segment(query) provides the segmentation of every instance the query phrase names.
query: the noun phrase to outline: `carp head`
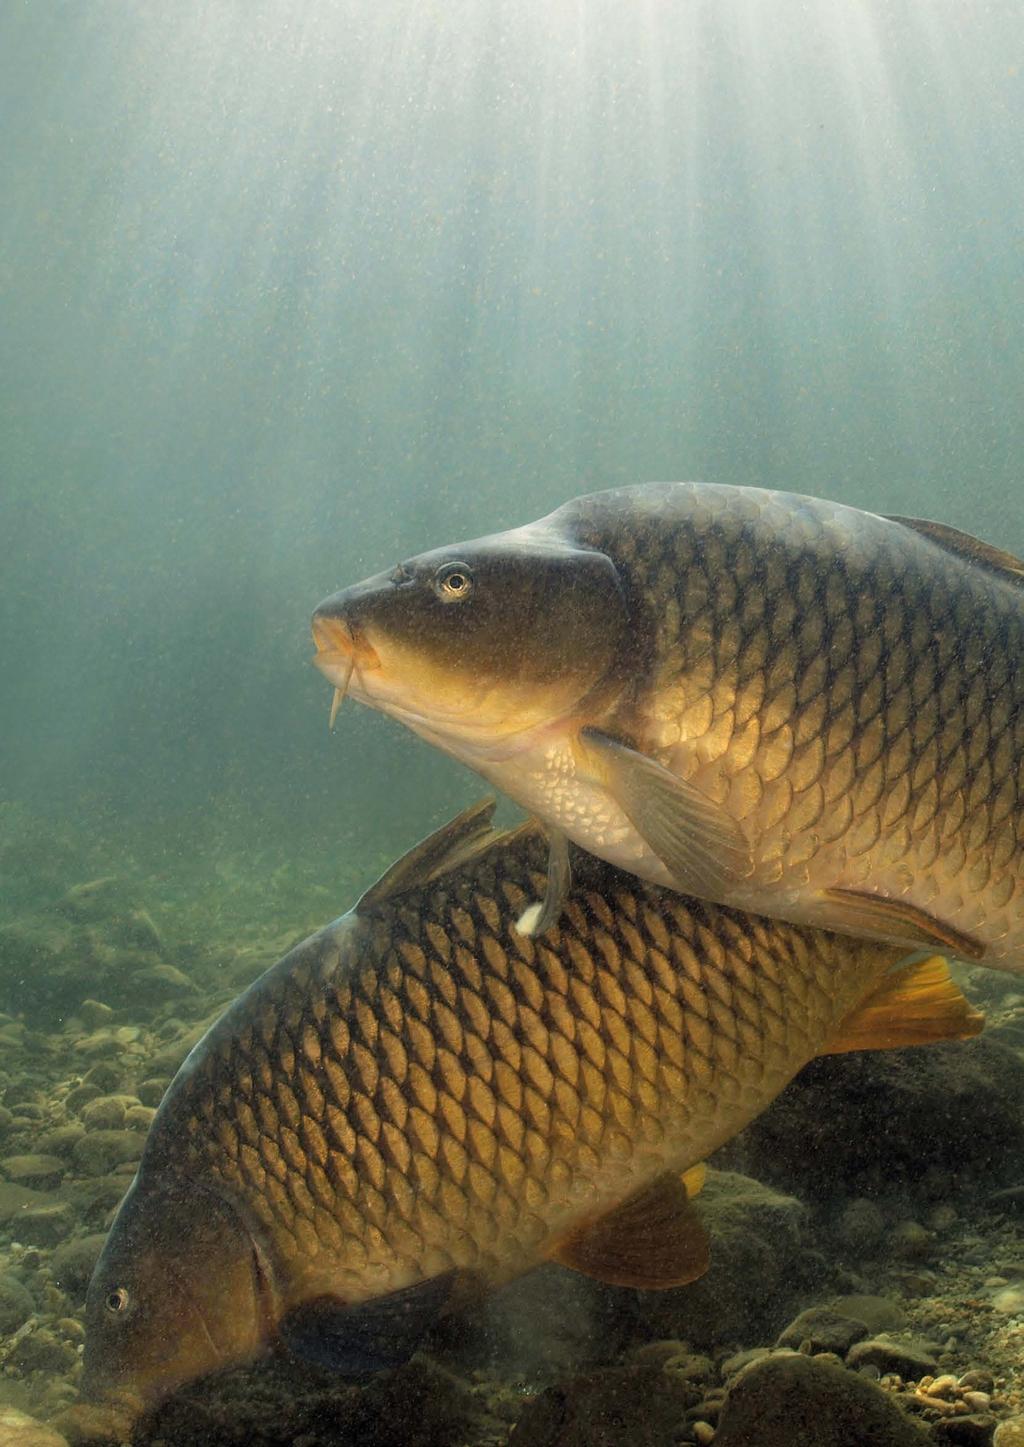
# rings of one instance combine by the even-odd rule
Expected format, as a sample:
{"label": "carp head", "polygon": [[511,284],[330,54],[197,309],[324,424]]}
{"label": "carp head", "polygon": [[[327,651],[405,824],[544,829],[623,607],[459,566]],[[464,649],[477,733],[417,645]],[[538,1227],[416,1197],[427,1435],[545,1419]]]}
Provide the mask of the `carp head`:
{"label": "carp head", "polygon": [[122,1204],[91,1279],[86,1302],[86,1333],[81,1400],[60,1422],[72,1440],[126,1437],[135,1418],[187,1382],[260,1355],[266,1342],[265,1280],[253,1238],[232,1206],[218,1196],[183,1179],[143,1186],[136,1181]]}
{"label": "carp head", "polygon": [[516,739],[591,710],[614,690],[627,628],[627,610],[616,567],[605,553],[577,545],[541,523],[419,555],[324,600],[313,614],[312,629],[318,652],[313,662],[335,686],[335,708],[346,691],[455,751],[516,748]]}

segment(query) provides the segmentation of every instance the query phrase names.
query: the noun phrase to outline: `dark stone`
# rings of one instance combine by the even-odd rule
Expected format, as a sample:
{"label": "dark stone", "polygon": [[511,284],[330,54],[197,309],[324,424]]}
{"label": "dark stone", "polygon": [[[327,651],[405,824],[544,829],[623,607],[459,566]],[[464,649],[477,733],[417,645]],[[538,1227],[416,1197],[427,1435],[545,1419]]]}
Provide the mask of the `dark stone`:
{"label": "dark stone", "polygon": [[715,1438],[715,1447],[925,1447],[930,1435],[906,1417],[883,1391],[857,1374],[801,1354],[773,1355],[748,1367],[734,1382],[722,1410]]}
{"label": "dark stone", "polygon": [[1024,1061],[1009,1048],[983,1037],[969,1041],[916,1048],[823,1056],[811,1062],[773,1104],[728,1149],[728,1159],[760,1179],[822,1199],[903,1190],[912,1196],[922,1190],[921,1139],[926,1134],[930,1165],[974,1182],[1015,1184],[1011,1174],[1024,1148]]}
{"label": "dark stone", "polygon": [[643,1447],[675,1447],[686,1412],[700,1400],[701,1394],[692,1384],[654,1366],[636,1365],[604,1368],[549,1387],[525,1409],[510,1438],[510,1447]]}
{"label": "dark stone", "polygon": [[960,1375],[959,1382],[960,1386],[966,1389],[991,1393],[995,1391],[995,1380],[993,1374],[985,1369],[972,1369]]}
{"label": "dark stone", "polygon": [[927,1374],[933,1374],[937,1368],[936,1355],[924,1344],[919,1342],[899,1343],[880,1338],[858,1341],[851,1347],[846,1356],[846,1365],[855,1370],[868,1366],[876,1368],[881,1375],[896,1374],[907,1380],[914,1381]]}
{"label": "dark stone", "polygon": [[139,1084],[137,1094],[142,1104],[149,1107],[158,1107],[171,1081],[166,1077],[155,1077],[143,1081]]}
{"label": "dark stone", "polygon": [[27,1289],[12,1275],[0,1275],[0,1333],[6,1334],[13,1333],[32,1315],[35,1308],[33,1300]]}
{"label": "dark stone", "polygon": [[123,1076],[123,1071],[121,1066],[109,1060],[101,1060],[92,1065],[83,1077],[82,1084],[93,1086],[103,1095],[119,1089]]}
{"label": "dark stone", "polygon": [[400,1369],[375,1376],[365,1388],[286,1359],[227,1372],[184,1389],[138,1425],[132,1439],[134,1447],[166,1447],[170,1444],[201,1444],[206,1447],[319,1447],[444,1447],[479,1437],[488,1425],[498,1441],[501,1434],[465,1382],[420,1357]]}
{"label": "dark stone", "polygon": [[24,1244],[45,1247],[54,1247],[67,1238],[75,1224],[75,1213],[69,1202],[61,1201],[27,1208],[18,1216],[16,1229],[18,1240]]}
{"label": "dark stone", "polygon": [[938,1443],[956,1444],[956,1447],[990,1447],[997,1423],[997,1417],[986,1413],[943,1418],[932,1426],[933,1435]]}
{"label": "dark stone", "polygon": [[813,1352],[833,1352],[843,1357],[851,1346],[869,1335],[869,1328],[864,1322],[840,1313],[829,1307],[814,1307],[806,1310],[785,1328],[778,1338],[777,1346],[799,1349],[804,1341],[808,1341]]}
{"label": "dark stone", "polygon": [[19,1340],[10,1355],[9,1361],[23,1373],[43,1372],[49,1374],[57,1374],[68,1370],[76,1360],[75,1348],[43,1327],[30,1332]]}
{"label": "dark stone", "polygon": [[902,1305],[895,1298],[868,1294],[850,1294],[835,1298],[830,1305],[838,1313],[866,1323],[869,1333],[875,1334],[900,1330],[906,1325],[907,1315]]}
{"label": "dark stone", "polygon": [[57,1248],[54,1252],[50,1265],[55,1283],[71,1297],[83,1296],[106,1238],[105,1233],[96,1233],[74,1239]]}

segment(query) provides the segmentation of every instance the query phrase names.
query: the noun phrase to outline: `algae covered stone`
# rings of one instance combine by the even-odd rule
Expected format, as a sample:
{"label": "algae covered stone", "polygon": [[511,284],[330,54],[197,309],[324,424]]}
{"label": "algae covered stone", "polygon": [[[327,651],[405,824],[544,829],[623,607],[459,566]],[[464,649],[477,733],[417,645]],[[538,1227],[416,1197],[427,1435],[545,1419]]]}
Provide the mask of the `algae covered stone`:
{"label": "algae covered stone", "polygon": [[687,1411],[700,1400],[700,1392],[690,1383],[654,1366],[634,1365],[596,1370],[550,1387],[526,1408],[510,1439],[510,1447],[622,1447],[674,1447]]}
{"label": "algae covered stone", "polygon": [[752,1364],[735,1381],[727,1396],[714,1440],[716,1447],[923,1447],[931,1440],[928,1431],[915,1424],[883,1391],[857,1373],[796,1353],[786,1352]]}

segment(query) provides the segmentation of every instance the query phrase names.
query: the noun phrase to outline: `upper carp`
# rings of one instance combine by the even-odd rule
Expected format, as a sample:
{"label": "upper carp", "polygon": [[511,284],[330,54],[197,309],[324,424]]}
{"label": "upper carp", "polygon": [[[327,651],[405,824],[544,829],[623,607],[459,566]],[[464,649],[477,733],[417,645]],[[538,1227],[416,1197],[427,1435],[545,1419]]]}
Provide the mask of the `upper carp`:
{"label": "upper carp", "polygon": [[464,813],[399,861],[351,912],[303,942],[249,988],[192,1051],[160,1105],[135,1179],[110,1232],[88,1292],[82,1401],[61,1425],[79,1437],[123,1433],[140,1411],[190,1379],[258,1355],[275,1342],[343,1369],[362,1370],[404,1360],[441,1313],[549,1258],[614,1283],[653,1288],[689,1282],[707,1265],[707,1241],[692,1203],[703,1158],[757,1115],[809,1059],[820,1053],[974,1035],[982,1024],[938,960],[896,968],[899,950],[739,914],[640,882],[582,854],[561,923],[540,941],[519,934],[514,922],[544,878],[545,840],[535,825],[499,837],[484,804]]}
{"label": "upper carp", "polygon": [[935,947],[998,967],[1024,970],[1024,563],[942,524],[879,516],[831,502],[763,489],[680,483],[629,487],[576,499],[532,525],[420,555],[320,603],[312,619],[318,666],[336,687],[332,716],[345,692],[392,715],[493,782],[548,825],[552,845],[544,903],[526,909],[520,928],[538,934],[556,920],[567,886],[566,837],[621,868],[692,895],[782,918],[914,947]]}

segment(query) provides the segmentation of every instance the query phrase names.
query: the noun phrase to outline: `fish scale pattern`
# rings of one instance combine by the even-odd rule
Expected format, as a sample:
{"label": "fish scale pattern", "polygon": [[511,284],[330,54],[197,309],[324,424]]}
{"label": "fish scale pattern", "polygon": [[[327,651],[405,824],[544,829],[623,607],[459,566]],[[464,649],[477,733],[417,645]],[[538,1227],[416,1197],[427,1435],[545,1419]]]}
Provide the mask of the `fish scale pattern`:
{"label": "fish scale pattern", "polygon": [[532,1265],[573,1225],[601,1214],[667,1169],[685,1169],[761,1110],[893,958],[888,950],[691,902],[593,863],[591,887],[577,888],[560,927],[536,942],[516,933],[513,922],[543,883],[544,843],[533,835],[491,849],[450,876],[362,914],[357,911],[302,945],[238,1001],[214,1030],[162,1114],[150,1148],[172,1168],[211,1178],[255,1220],[295,1301],[322,1289],[356,1300],[457,1266],[494,1283]]}
{"label": "fish scale pattern", "polygon": [[903,897],[1003,953],[1024,950],[1024,591],[980,565],[957,558],[914,530],[816,500],[758,490],[679,485],[651,495],[646,513],[623,492],[583,500],[574,529],[583,542],[610,552],[628,585],[635,619],[644,619],[645,664],[608,726],[688,779],[742,822],[754,849],[754,872],[729,900],[774,913],[783,891],[837,886]]}

